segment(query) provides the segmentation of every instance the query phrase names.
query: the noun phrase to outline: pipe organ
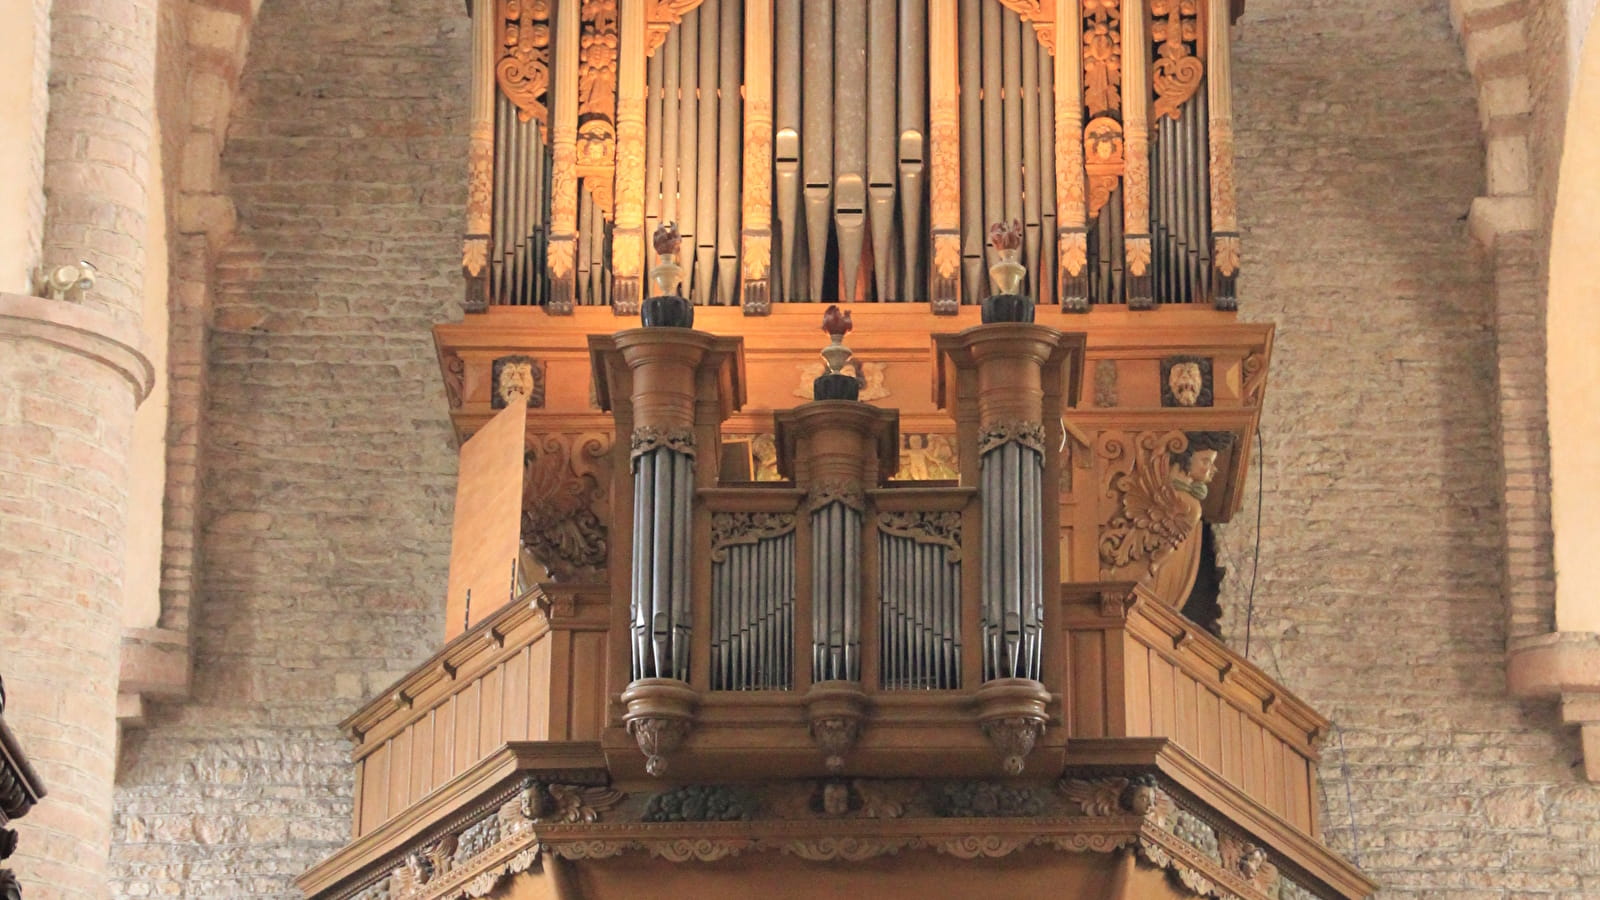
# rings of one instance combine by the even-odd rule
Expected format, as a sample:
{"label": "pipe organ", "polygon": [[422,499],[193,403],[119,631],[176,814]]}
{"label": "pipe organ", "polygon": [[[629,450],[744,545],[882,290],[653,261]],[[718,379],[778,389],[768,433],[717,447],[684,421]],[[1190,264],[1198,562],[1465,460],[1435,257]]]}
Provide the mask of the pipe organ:
{"label": "pipe organ", "polygon": [[682,292],[697,305],[742,306],[747,315],[765,315],[774,302],[912,302],[944,315],[989,296],[987,228],[995,222],[1021,222],[1025,233],[1026,293],[1038,302],[1081,313],[1093,305],[1205,304],[1233,309],[1239,250],[1233,195],[1228,29],[1237,0],[474,0],[474,124],[464,268],[468,311],[527,304],[560,315],[577,306],[609,306],[620,315],[637,313],[646,270],[657,261],[643,238],[661,224],[674,223],[686,241]]}
{"label": "pipe organ", "polygon": [[317,900],[513,900],[664,896],[1077,896],[1107,900],[1355,900],[1377,888],[1322,842],[1319,745],[1331,724],[1222,639],[1210,528],[1243,505],[1272,356],[1273,326],[1239,321],[1227,38],[1237,0],[470,0],[475,25],[465,264],[470,316],[433,328],[450,416],[461,447],[442,648],[347,719],[356,779],[352,841],[298,881]]}

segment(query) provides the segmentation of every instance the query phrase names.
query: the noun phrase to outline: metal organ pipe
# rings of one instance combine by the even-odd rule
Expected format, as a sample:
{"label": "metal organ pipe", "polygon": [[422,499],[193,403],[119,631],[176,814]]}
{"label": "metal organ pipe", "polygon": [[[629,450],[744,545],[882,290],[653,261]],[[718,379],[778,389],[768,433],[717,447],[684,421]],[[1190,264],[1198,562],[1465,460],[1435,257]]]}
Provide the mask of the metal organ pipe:
{"label": "metal organ pipe", "polygon": [[1041,197],[1041,157],[1038,95],[1040,46],[1030,33],[1032,29],[1019,22],[1018,28],[1022,52],[1021,95],[1019,99],[1022,114],[1021,137],[1023,172],[1023,199],[1022,220],[1025,228],[1024,258],[1026,262],[1030,286],[1036,289],[1041,283],[1040,253]]}
{"label": "metal organ pipe", "polygon": [[927,140],[927,4],[918,0],[899,0],[898,29],[900,44],[898,55],[899,113],[898,117],[899,199],[902,240],[900,256],[903,267],[899,295],[911,299],[921,299],[920,294],[923,249],[926,245],[923,222],[923,189]]}
{"label": "metal organ pipe", "polygon": [[[692,254],[697,245],[698,226],[697,215],[699,205],[697,160],[699,148],[699,78],[700,20],[705,11],[698,8],[685,15],[677,30],[680,34],[678,186],[679,190],[678,223],[683,245]],[[696,296],[695,272],[692,257],[679,262],[685,264],[683,295],[692,298]]]}
{"label": "metal organ pipe", "polygon": [[777,0],[775,13],[774,168],[775,210],[780,243],[779,272],[776,281],[776,299],[787,301],[796,298],[795,285],[796,249],[800,232],[798,213],[801,188],[800,171],[801,90],[800,83],[801,51],[801,0]]}
{"label": "metal organ pipe", "polygon": [[645,193],[644,257],[646,272],[657,258],[650,238],[662,222],[662,191],[663,96],[662,86],[666,53],[658,52],[650,57],[647,67]]}
{"label": "metal organ pipe", "polygon": [[896,132],[899,121],[896,107],[897,67],[896,0],[869,0],[867,15],[867,88],[869,92],[867,114],[867,184],[874,281],[877,299],[883,301],[898,299],[895,262],[897,253],[892,241],[896,208]]}
{"label": "metal organ pipe", "polygon": [[714,302],[720,305],[734,305],[739,286],[739,266],[741,174],[740,142],[742,137],[740,88],[743,47],[743,0],[729,0],[720,13],[722,58],[719,62],[717,138],[717,225],[714,251],[716,259]]}
{"label": "metal organ pipe", "polygon": [[977,303],[988,294],[985,255],[987,221],[985,217],[984,189],[985,179],[983,152],[984,145],[983,48],[981,14],[983,0],[961,0],[959,11],[960,41],[959,95],[961,158],[961,243],[962,250],[964,302]]}
{"label": "metal organ pipe", "polygon": [[[696,195],[696,229],[693,247],[692,299],[697,304],[708,304],[711,299],[711,282],[716,261],[718,194],[719,118],[717,96],[719,57],[726,55],[738,56],[742,51],[742,42],[725,45],[719,40],[721,9],[720,0],[704,0],[699,8],[699,48],[697,84],[698,104],[696,163],[696,178],[699,189]],[[741,0],[733,0],[728,4],[735,7]]]}
{"label": "metal organ pipe", "polygon": [[807,230],[808,264],[808,289],[804,299],[815,301],[822,299],[828,246],[833,167],[832,125],[833,115],[833,0],[813,0],[806,8],[807,14],[803,35],[804,45],[802,159]]}

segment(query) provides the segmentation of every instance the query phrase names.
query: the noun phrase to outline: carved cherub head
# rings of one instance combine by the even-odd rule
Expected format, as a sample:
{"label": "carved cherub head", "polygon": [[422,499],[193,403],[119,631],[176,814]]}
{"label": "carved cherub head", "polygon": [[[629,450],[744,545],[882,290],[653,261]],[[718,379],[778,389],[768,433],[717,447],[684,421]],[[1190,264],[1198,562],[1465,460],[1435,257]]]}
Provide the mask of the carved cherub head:
{"label": "carved cherub head", "polygon": [[1185,487],[1197,497],[1203,499],[1203,489],[1214,479],[1217,456],[1232,444],[1233,435],[1227,432],[1204,431],[1200,432],[1186,432],[1187,445],[1184,450],[1171,454],[1172,469],[1171,474],[1173,481]]}
{"label": "carved cherub head", "polygon": [[997,251],[1001,252],[1019,250],[1023,241],[1023,228],[1020,220],[1013,219],[1009,225],[1002,222],[997,222],[992,224],[989,231],[989,240],[992,247]]}
{"label": "carved cherub head", "polygon": [[676,223],[671,222],[659,224],[652,237],[652,244],[657,254],[665,255],[669,254],[676,255],[679,251],[681,243],[681,237]]}
{"label": "carved cherub head", "polygon": [[1259,845],[1247,844],[1244,848],[1239,861],[1238,867],[1240,872],[1246,880],[1253,881],[1267,862],[1266,854]]}

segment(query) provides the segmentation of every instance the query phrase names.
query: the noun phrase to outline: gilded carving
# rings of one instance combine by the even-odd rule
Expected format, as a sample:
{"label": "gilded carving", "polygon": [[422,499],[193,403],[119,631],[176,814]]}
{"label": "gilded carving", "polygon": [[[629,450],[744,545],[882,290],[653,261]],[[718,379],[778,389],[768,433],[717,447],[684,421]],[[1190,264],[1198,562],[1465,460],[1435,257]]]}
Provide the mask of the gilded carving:
{"label": "gilded carving", "polygon": [[553,6],[551,0],[499,0],[497,5],[502,45],[496,67],[496,78],[502,92],[519,110],[519,118],[523,121],[535,119],[547,128],[549,120],[548,91],[551,84],[551,14]]}
{"label": "gilded carving", "polygon": [[637,427],[633,430],[630,441],[630,458],[636,459],[641,455],[663,448],[691,456],[695,455],[695,439],[692,429],[684,428],[663,428],[647,425]]}
{"label": "gilded carving", "polygon": [[713,515],[711,545],[713,562],[726,562],[728,548],[737,545],[753,544],[789,533],[795,529],[796,517],[788,513],[742,512],[718,512]]}
{"label": "gilded carving", "polygon": [[664,41],[671,27],[681,22],[683,16],[701,4],[702,0],[646,0],[646,56],[652,55]]}
{"label": "gilded carving", "polygon": [[[550,261],[553,272],[556,263],[554,243],[562,236],[569,238],[575,232],[577,217],[577,177],[574,146],[562,140],[557,140],[552,147],[551,192],[551,214],[552,232],[559,237],[551,240]],[[570,272],[571,257],[569,252],[567,263]]]}
{"label": "gilded carving", "polygon": [[910,539],[918,543],[938,545],[946,548],[946,560],[952,564],[961,561],[961,513],[954,511],[885,511],[878,514],[878,527],[881,532],[896,536]]}
{"label": "gilded carving", "polygon": [[462,268],[465,276],[472,279],[482,278],[488,263],[489,239],[480,237],[470,237],[463,240],[462,261]]}
{"label": "gilded carving", "polygon": [[465,363],[459,355],[452,351],[447,351],[442,358],[442,370],[447,402],[451,409],[459,409],[463,403],[465,376]]}
{"label": "gilded carving", "polygon": [[1267,374],[1266,358],[1262,353],[1256,352],[1248,355],[1242,363],[1243,384],[1242,391],[1244,404],[1248,406],[1259,406],[1263,395]]}
{"label": "gilded carving", "polygon": [[607,528],[596,511],[604,507],[608,478],[605,472],[611,442],[605,435],[591,434],[570,435],[549,434],[531,438],[525,461],[521,532],[523,544],[534,561],[543,566],[551,579],[562,581],[597,576],[606,564],[608,549]]}
{"label": "gilded carving", "polygon": [[1083,274],[1087,261],[1087,234],[1082,231],[1074,231],[1060,235],[1058,239],[1058,248],[1059,260],[1062,270],[1071,276],[1076,277]]}
{"label": "gilded carving", "polygon": [[1233,158],[1233,137],[1231,120],[1213,117],[1210,121],[1208,139],[1210,165],[1212,212],[1212,226],[1214,232],[1237,232],[1237,220]]}
{"label": "gilded carving", "polygon": [[1240,238],[1235,235],[1228,235],[1216,234],[1213,238],[1213,256],[1214,264],[1218,272],[1225,276],[1235,276],[1240,268]]}
{"label": "gilded carving", "polygon": [[575,239],[571,236],[563,238],[551,238],[547,245],[547,267],[552,278],[557,279],[568,278],[572,274],[575,254]]}
{"label": "gilded carving", "polygon": [[544,363],[525,355],[510,355],[494,359],[491,368],[492,377],[491,408],[502,409],[511,405],[519,396],[528,408],[542,407],[545,401],[546,383],[546,368]]}
{"label": "gilded carving", "polygon": [[[1134,276],[1142,276],[1146,274],[1150,266],[1152,255],[1151,241],[1148,236],[1130,236],[1125,237],[1125,256],[1127,268],[1130,274]],[[1127,183],[1131,189],[1133,182],[1130,177]]]}
{"label": "gilded carving", "polygon": [[1090,177],[1089,182],[1090,193],[1089,202],[1089,214],[1091,218],[1097,216],[1119,184],[1119,177],[1115,175],[1098,175]]}
{"label": "gilded carving", "polygon": [[961,260],[959,236],[951,234],[935,234],[934,239],[934,268],[940,278],[950,282],[958,277]]}
{"label": "gilded carving", "polygon": [[891,481],[944,480],[955,480],[960,478],[959,463],[955,443],[951,436],[938,433],[921,433],[912,432],[900,434],[899,466]]}
{"label": "gilded carving", "polygon": [[1003,444],[1015,442],[1042,454],[1044,450],[1044,430],[1041,423],[1029,421],[995,422],[982,428],[979,434],[979,454],[984,454]]}
{"label": "gilded carving", "polygon": [[742,275],[748,281],[758,281],[766,278],[770,267],[771,255],[771,236],[765,233],[757,234],[745,233],[741,239]]}
{"label": "gilded carving", "polygon": [[[1149,218],[1149,161],[1148,136],[1143,128],[1132,128],[1125,133],[1124,164],[1124,190],[1123,201],[1126,225],[1125,229],[1129,235],[1144,234],[1147,230]],[[1148,236],[1145,241],[1148,246]]]}
{"label": "gilded carving", "polygon": [[1121,35],[1121,0],[1083,0],[1083,33],[1084,101],[1093,116],[1120,109],[1122,40]]}
{"label": "gilded carving", "polygon": [[1155,93],[1154,114],[1158,119],[1164,115],[1178,120],[1182,106],[1196,93],[1204,73],[1204,64],[1196,57],[1195,46],[1199,31],[1196,0],[1150,0],[1151,38],[1159,47],[1153,69],[1152,84]]}
{"label": "gilded carving", "polygon": [[954,228],[959,226],[960,214],[960,156],[958,112],[954,97],[935,100],[930,131],[931,145],[931,222],[933,227]]}
{"label": "gilded carving", "polygon": [[764,99],[751,99],[746,102],[746,120],[744,133],[742,216],[744,228],[759,229],[768,227],[771,221],[772,171],[772,113],[770,103]]}
{"label": "gilded carving", "polygon": [[637,230],[632,232],[614,231],[612,242],[612,270],[615,277],[622,278],[635,278],[640,274],[642,267],[642,236]]}

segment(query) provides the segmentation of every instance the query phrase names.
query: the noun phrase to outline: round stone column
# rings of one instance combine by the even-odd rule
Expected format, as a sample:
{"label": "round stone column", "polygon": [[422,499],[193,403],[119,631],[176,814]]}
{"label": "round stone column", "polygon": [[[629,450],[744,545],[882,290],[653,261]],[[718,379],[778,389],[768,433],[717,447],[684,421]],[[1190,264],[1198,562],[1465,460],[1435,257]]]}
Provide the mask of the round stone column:
{"label": "round stone column", "polygon": [[128,486],[127,461],[134,410],[154,382],[150,364],[136,349],[136,331],[97,311],[66,302],[0,293],[0,641],[8,697],[7,718],[50,792],[27,819],[16,823],[21,837],[13,864],[25,888],[72,900],[105,897],[117,739],[117,704]]}

